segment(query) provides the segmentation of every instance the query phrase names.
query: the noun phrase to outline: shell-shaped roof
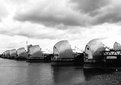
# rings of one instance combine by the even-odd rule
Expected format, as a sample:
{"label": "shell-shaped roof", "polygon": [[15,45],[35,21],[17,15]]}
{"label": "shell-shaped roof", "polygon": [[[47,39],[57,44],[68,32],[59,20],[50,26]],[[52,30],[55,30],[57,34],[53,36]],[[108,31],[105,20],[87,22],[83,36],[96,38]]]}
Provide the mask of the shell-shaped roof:
{"label": "shell-shaped roof", "polygon": [[5,53],[5,57],[9,57],[10,55],[10,50],[6,50]]}
{"label": "shell-shaped roof", "polygon": [[89,41],[86,46],[85,49],[85,51],[86,53],[90,52],[90,54],[94,57],[95,56],[99,56],[101,52],[105,50],[105,46],[101,40],[99,39],[94,39],[90,41]]}
{"label": "shell-shaped roof", "polygon": [[17,55],[19,56],[26,57],[27,55],[27,53],[24,47],[20,47],[22,48],[17,49]]}
{"label": "shell-shaped roof", "polygon": [[17,51],[17,53],[18,55],[27,51],[25,49],[23,46],[22,48],[18,48]]}
{"label": "shell-shaped roof", "polygon": [[16,56],[17,52],[16,54],[16,49],[12,49],[11,51],[10,49],[10,56]]}
{"label": "shell-shaped roof", "polygon": [[115,42],[113,46],[113,49],[116,50],[121,50],[121,45],[117,42]]}
{"label": "shell-shaped roof", "polygon": [[38,46],[40,45],[35,45],[30,47],[29,48],[29,52],[28,52],[31,56],[29,57],[43,57],[43,54],[40,47]]}
{"label": "shell-shaped roof", "polygon": [[58,55],[55,57],[62,58],[73,58],[74,57],[73,54],[71,47],[71,46],[67,40],[63,40],[58,42],[54,45],[53,50],[54,55]]}

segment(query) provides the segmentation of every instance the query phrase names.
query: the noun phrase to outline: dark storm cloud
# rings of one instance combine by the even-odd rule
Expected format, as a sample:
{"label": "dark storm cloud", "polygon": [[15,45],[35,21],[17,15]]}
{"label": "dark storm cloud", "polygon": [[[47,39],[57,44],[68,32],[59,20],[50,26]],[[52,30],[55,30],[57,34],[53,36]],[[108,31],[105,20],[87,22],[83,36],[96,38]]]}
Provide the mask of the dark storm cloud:
{"label": "dark storm cloud", "polygon": [[[60,24],[69,25],[73,26],[84,25],[84,22],[86,21],[81,22],[83,21],[79,22],[79,21],[75,16],[71,15],[64,17],[58,17],[55,15],[49,15],[48,13],[48,16],[46,16],[39,14],[30,13],[26,15],[18,15],[14,18],[21,21],[31,21],[32,22],[45,24],[47,26],[52,26]],[[76,18],[73,18],[74,17]]]}
{"label": "dark storm cloud", "polygon": [[[76,3],[75,9],[76,7],[76,9],[82,11],[80,12],[88,13],[92,16],[96,15],[96,10],[97,10],[106,5],[109,4],[109,0],[70,0],[75,3]],[[97,12],[97,14],[98,14],[98,13]]]}
{"label": "dark storm cloud", "polygon": [[116,0],[71,0],[77,4],[77,6],[75,8],[78,10],[80,10],[80,12],[88,13],[91,17],[92,18],[90,24],[93,25],[101,24],[106,23],[117,23],[121,21],[121,6],[120,1]]}
{"label": "dark storm cloud", "polygon": [[26,7],[24,11],[20,11],[16,12],[16,16],[14,17],[16,20],[23,21],[28,21],[37,23],[41,23],[47,26],[53,26],[63,24],[63,25],[76,26],[80,26],[80,25],[82,26],[87,24],[89,20],[87,19],[88,17],[88,15],[79,13],[77,10],[73,10],[71,7],[71,5],[68,0],[61,0],[63,1],[56,0],[50,1],[50,3],[47,2],[49,1],[47,0],[46,1],[46,2],[42,4],[49,3],[47,5],[47,6],[40,5],[35,7],[33,5],[33,8],[29,7],[31,8],[26,10]]}
{"label": "dark storm cloud", "polygon": [[100,14],[94,18],[94,22],[91,24],[101,24],[105,22],[112,23],[116,23],[121,22],[121,6],[114,7],[110,6],[112,7],[108,7],[104,9],[104,10],[99,12]]}
{"label": "dark storm cloud", "polygon": [[[83,26],[94,25],[106,23],[116,23],[121,21],[121,10],[121,6],[118,6],[112,3],[113,0],[69,0],[71,1],[67,0],[66,2],[62,3],[60,2],[62,1],[58,1],[55,3],[59,4],[57,3],[61,4],[59,6],[55,5],[54,0],[50,2],[52,3],[45,2],[48,3],[47,6],[44,6],[40,5],[32,8],[30,7],[29,11],[28,9],[23,11],[25,12],[18,11],[18,14],[17,12],[14,18],[16,18],[15,19],[23,22],[24,21],[28,21],[36,23],[40,23],[45,25],[48,26],[54,26],[62,24],[62,25],[73,26]],[[47,1],[49,0],[45,0]]]}

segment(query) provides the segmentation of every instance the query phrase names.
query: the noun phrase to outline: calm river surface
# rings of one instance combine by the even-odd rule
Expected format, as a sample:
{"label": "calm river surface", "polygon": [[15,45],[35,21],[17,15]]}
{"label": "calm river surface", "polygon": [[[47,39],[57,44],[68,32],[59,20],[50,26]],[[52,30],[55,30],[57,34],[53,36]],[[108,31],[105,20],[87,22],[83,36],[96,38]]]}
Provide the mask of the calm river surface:
{"label": "calm river surface", "polygon": [[119,69],[118,71],[112,70],[107,70],[101,69],[103,70],[95,69],[82,69],[82,67],[71,66],[67,67],[59,67],[51,66],[51,63],[29,63],[25,61],[17,61],[13,60],[3,59],[0,58],[0,85],[121,85],[121,72]]}

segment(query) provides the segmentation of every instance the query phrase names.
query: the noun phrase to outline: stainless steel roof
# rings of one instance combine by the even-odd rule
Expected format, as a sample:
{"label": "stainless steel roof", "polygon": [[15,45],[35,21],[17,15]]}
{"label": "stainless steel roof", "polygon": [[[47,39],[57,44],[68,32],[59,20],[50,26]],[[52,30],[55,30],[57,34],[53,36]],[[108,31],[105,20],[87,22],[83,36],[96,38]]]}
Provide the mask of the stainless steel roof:
{"label": "stainless steel roof", "polygon": [[53,50],[53,52],[55,56],[53,57],[62,58],[73,58],[74,57],[73,54],[71,47],[71,46],[67,40],[63,40],[58,42],[54,45]]}

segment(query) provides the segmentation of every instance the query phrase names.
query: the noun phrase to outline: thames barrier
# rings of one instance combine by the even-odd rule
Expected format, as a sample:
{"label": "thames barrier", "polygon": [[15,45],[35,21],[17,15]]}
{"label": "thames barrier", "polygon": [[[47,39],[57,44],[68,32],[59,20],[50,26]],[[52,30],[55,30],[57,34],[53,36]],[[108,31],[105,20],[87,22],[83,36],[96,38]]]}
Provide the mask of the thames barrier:
{"label": "thames barrier", "polygon": [[[56,43],[53,47],[53,53],[44,53],[39,45],[33,45],[31,44],[26,47],[21,47],[17,49],[9,49],[3,52],[0,56],[0,72],[2,73],[0,76],[1,85],[83,85],[96,85],[100,82],[101,85],[110,84],[110,85],[117,84],[115,85],[120,85],[121,81],[120,82],[121,76],[120,78],[121,72],[121,45],[117,42],[114,43],[113,48],[111,48],[107,47],[104,43],[99,40],[94,39],[92,40],[91,40],[86,44],[85,49],[83,52],[74,52],[68,40],[62,40]],[[11,78],[8,76],[12,76]]]}

